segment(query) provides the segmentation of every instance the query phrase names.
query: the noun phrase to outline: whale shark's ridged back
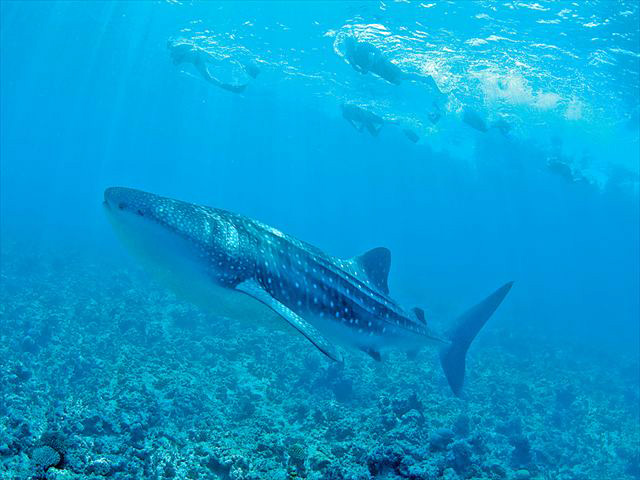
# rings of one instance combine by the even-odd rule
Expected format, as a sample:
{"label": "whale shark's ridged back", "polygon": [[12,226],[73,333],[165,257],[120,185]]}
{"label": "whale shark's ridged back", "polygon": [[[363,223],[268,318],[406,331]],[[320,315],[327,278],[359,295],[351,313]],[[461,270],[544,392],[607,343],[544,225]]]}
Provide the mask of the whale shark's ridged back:
{"label": "whale shark's ridged back", "polygon": [[[320,249],[258,221],[238,215],[233,214],[228,217],[243,234],[255,240],[256,255],[262,260],[256,262],[256,272],[263,276],[265,281],[264,288],[277,298],[286,303],[292,301],[291,292],[292,287],[273,283],[269,285],[269,273],[265,271],[260,274],[265,257],[272,258],[268,269],[281,268],[287,271],[287,277],[291,278],[295,274],[300,275],[301,282],[313,279],[313,283],[318,285],[319,290],[339,302],[348,302],[341,305],[355,321],[346,325],[356,332],[368,333],[369,329],[374,330],[379,327],[375,333],[379,334],[390,333],[423,337],[427,342],[434,338],[424,323],[418,321],[413,314],[409,314],[395,301],[389,297],[386,279],[390,263],[390,252],[384,248],[374,249],[360,256],[345,260],[328,255]],[[294,302],[302,300],[303,304],[313,299],[312,293],[308,292],[306,296],[299,291]],[[341,312],[333,322],[344,321],[345,317]],[[363,319],[359,324],[355,319]],[[369,322],[367,318],[377,320]]]}

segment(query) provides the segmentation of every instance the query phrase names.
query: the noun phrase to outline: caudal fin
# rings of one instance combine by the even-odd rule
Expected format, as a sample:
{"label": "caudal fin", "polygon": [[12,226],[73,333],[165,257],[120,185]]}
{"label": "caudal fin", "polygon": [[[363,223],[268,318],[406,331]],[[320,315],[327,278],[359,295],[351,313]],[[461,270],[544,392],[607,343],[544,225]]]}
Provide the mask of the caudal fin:
{"label": "caudal fin", "polygon": [[457,397],[460,393],[464,382],[466,355],[468,349],[475,337],[503,300],[513,285],[513,282],[508,282],[486,298],[460,316],[447,336],[450,342],[440,353],[441,364],[451,389]]}

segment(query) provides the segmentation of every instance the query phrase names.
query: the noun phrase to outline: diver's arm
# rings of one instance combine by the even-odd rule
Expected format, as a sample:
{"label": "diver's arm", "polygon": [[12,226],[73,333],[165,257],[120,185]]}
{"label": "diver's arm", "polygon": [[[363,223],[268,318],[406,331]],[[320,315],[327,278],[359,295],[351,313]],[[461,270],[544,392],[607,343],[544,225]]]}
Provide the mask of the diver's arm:
{"label": "diver's arm", "polygon": [[247,84],[234,85],[220,82],[218,82],[218,86],[223,89],[229,91],[233,93],[241,93],[244,91],[247,86]]}

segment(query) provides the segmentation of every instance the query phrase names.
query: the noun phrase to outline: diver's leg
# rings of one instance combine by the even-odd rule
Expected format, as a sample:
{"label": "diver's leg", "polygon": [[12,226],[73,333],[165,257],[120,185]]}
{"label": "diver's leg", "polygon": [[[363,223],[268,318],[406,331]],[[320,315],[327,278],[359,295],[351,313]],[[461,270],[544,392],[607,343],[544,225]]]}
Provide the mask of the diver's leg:
{"label": "diver's leg", "polygon": [[404,79],[419,82],[424,84],[428,86],[431,90],[439,95],[444,95],[444,93],[440,90],[435,81],[431,75],[423,75],[411,72],[403,72],[402,77]]}
{"label": "diver's leg", "polygon": [[240,93],[244,91],[247,86],[247,84],[234,85],[219,82],[219,87],[225,90],[235,93]]}

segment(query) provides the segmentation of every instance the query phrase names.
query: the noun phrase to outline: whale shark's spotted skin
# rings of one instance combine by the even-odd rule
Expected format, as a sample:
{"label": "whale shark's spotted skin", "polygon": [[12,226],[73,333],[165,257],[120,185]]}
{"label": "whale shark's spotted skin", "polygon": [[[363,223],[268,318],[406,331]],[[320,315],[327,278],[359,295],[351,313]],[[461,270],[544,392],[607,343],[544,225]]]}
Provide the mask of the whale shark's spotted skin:
{"label": "whale shark's spotted skin", "polygon": [[405,311],[389,297],[386,284],[389,267],[389,254],[387,249],[374,249],[368,257],[345,260],[329,256],[317,248],[258,221],[223,210],[195,205],[131,189],[115,188],[107,191],[105,197],[109,203],[111,198],[117,209],[127,211],[156,223],[180,236],[192,245],[195,253],[207,266],[212,281],[231,289],[251,280],[253,289],[259,288],[320,331],[333,333],[340,332],[343,338],[337,339],[366,350],[381,347],[380,337],[414,337],[418,343],[432,337],[425,324],[413,314]]}
{"label": "whale shark's spotted skin", "polygon": [[387,282],[390,265],[390,252],[384,248],[377,248],[351,259],[340,259],[326,254],[319,249],[258,221],[223,210],[191,204],[132,189],[116,187],[105,190],[105,205],[114,218],[142,230],[150,226],[156,229],[147,241],[149,246],[164,251],[168,256],[185,257],[213,288],[251,297],[279,315],[329,357],[340,361],[341,355],[335,344],[349,345],[363,350],[379,361],[379,350],[392,346],[398,346],[407,350],[415,350],[430,340],[446,345],[443,355],[443,366],[454,392],[459,392],[464,374],[464,356],[470,343],[511,287],[510,282],[462,317],[463,323],[451,331],[448,340],[443,340],[429,332],[422,310],[415,308],[410,313],[389,297]]}

